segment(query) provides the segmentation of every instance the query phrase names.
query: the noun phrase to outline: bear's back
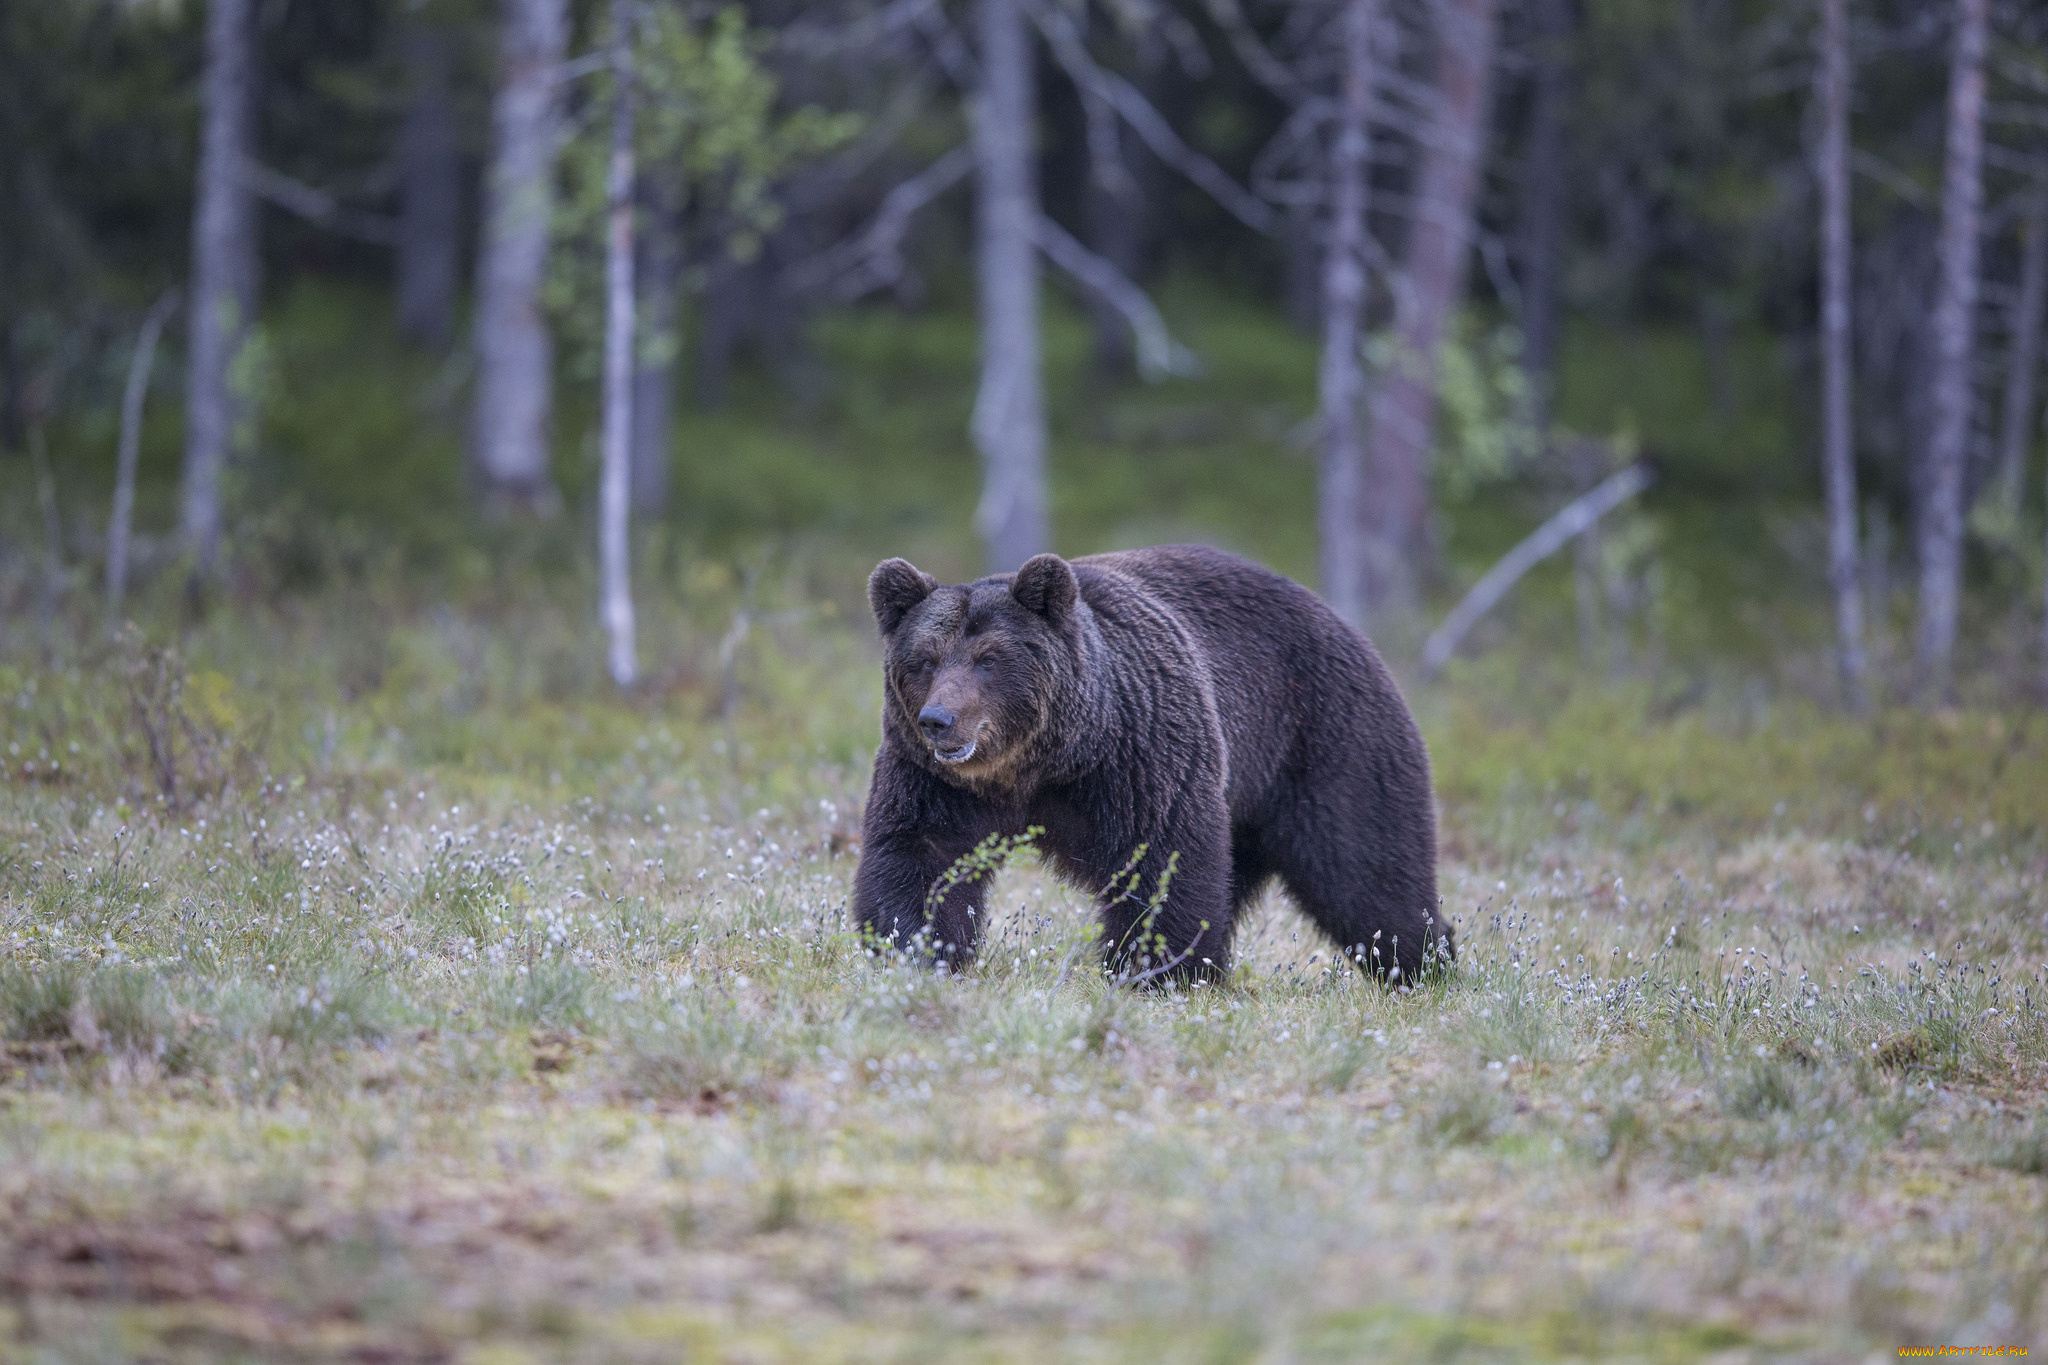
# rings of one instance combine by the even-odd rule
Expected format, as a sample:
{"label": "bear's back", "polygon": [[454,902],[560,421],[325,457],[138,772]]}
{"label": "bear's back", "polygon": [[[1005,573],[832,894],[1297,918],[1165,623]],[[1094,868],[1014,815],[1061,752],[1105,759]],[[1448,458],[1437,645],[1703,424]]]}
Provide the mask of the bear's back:
{"label": "bear's back", "polygon": [[[1320,598],[1281,574],[1222,551],[1197,545],[1169,545],[1090,556],[1074,561],[1085,600],[1120,588],[1143,592],[1178,616],[1207,659],[1229,755],[1231,806],[1241,814],[1291,765],[1307,727],[1334,725],[1345,729],[1368,715],[1382,720],[1368,729],[1404,746],[1414,731],[1383,664],[1362,635],[1343,623]],[[1092,582],[1100,573],[1120,582]]]}

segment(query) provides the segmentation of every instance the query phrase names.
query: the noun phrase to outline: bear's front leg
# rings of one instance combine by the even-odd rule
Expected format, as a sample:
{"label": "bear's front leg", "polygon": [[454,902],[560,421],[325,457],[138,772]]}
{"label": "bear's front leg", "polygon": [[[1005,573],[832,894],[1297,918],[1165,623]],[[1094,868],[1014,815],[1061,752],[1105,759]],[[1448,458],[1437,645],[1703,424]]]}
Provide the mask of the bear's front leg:
{"label": "bear's front leg", "polygon": [[949,791],[924,788],[925,775],[883,753],[878,764],[863,822],[862,854],[855,881],[852,908],[855,925],[884,943],[922,953],[957,970],[972,960],[981,934],[988,877],[984,875],[943,885],[944,874],[988,833],[972,811]]}
{"label": "bear's front leg", "polygon": [[[1136,983],[1219,979],[1228,974],[1233,923],[1229,894],[1230,851],[1227,816],[1219,800],[1176,810],[1163,829],[1144,841],[1146,851],[1136,864],[1109,880],[1102,902],[1105,957],[1114,976]],[[1106,860],[1112,871],[1126,865],[1132,849],[1125,849],[1121,858]]]}
{"label": "bear's front leg", "polygon": [[906,950],[918,950],[958,971],[971,961],[978,947],[988,878],[962,879],[949,887],[941,885],[946,870],[974,847],[970,842],[955,851],[935,847],[930,839],[912,835],[864,843],[854,888],[853,915],[856,925],[884,943]]}

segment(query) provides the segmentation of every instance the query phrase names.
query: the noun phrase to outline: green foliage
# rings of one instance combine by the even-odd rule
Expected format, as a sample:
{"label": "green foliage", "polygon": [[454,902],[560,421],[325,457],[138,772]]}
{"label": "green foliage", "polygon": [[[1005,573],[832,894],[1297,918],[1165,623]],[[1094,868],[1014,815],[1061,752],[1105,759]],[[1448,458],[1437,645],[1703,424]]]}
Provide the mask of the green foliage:
{"label": "green foliage", "polygon": [[[779,225],[780,208],[770,195],[775,184],[794,169],[839,147],[858,132],[860,117],[808,105],[786,110],[780,106],[778,82],[761,58],[770,34],[748,29],[744,9],[726,7],[704,22],[683,6],[640,7],[633,47],[635,158],[640,183],[675,201],[665,210],[680,214],[686,201],[709,227],[707,236],[743,260],[756,252],[761,235]],[[603,275],[608,166],[617,93],[609,72],[580,110],[562,158],[563,197],[557,207],[546,301],[571,374],[593,376],[601,358]],[[651,360],[675,353],[677,338],[646,335],[638,345]]]}
{"label": "green foliage", "polygon": [[1535,447],[1535,434],[1528,430],[1528,379],[1521,365],[1521,339],[1514,327],[1503,325],[1484,329],[1476,315],[1468,313],[1441,347],[1438,360],[1439,432],[1431,474],[1441,494],[1457,504],[1469,500],[1475,491],[1510,478]]}

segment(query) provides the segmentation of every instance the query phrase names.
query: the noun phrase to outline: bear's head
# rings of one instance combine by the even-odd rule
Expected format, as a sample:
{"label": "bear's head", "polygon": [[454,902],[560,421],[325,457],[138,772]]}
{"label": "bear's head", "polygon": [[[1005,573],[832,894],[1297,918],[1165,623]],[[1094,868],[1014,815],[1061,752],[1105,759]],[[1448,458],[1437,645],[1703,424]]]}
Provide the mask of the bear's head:
{"label": "bear's head", "polygon": [[998,782],[1028,754],[1071,684],[1076,670],[1075,615],[1080,610],[1078,582],[1069,563],[1046,553],[1029,560],[1013,575],[998,575],[962,586],[944,586],[900,557],[878,564],[868,583],[868,598],[885,642],[885,705],[899,723],[895,729],[946,776],[975,785]]}

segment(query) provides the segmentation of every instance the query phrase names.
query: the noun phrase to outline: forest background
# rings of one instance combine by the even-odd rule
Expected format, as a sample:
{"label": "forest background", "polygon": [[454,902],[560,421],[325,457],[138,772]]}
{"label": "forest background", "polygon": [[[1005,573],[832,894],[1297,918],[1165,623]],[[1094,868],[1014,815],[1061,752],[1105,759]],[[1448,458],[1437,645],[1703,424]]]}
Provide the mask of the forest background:
{"label": "forest background", "polygon": [[[53,0],[0,7],[0,1246],[0,1354],[608,1358],[1020,1357],[1772,1355],[2025,1340],[2045,1319],[2048,988],[2048,483],[2040,370],[2048,313],[2048,17],[2018,0],[1295,0],[899,0],[711,5],[655,0]],[[1180,539],[1241,551],[1313,585],[1387,653],[1431,741],[1462,966],[1411,997],[1366,986],[1263,906],[1227,990],[1140,996],[1088,972],[1087,903],[1021,859],[984,964],[957,980],[868,960],[842,921],[881,689],[864,576],[889,554],[956,581],[1024,559]]]}

